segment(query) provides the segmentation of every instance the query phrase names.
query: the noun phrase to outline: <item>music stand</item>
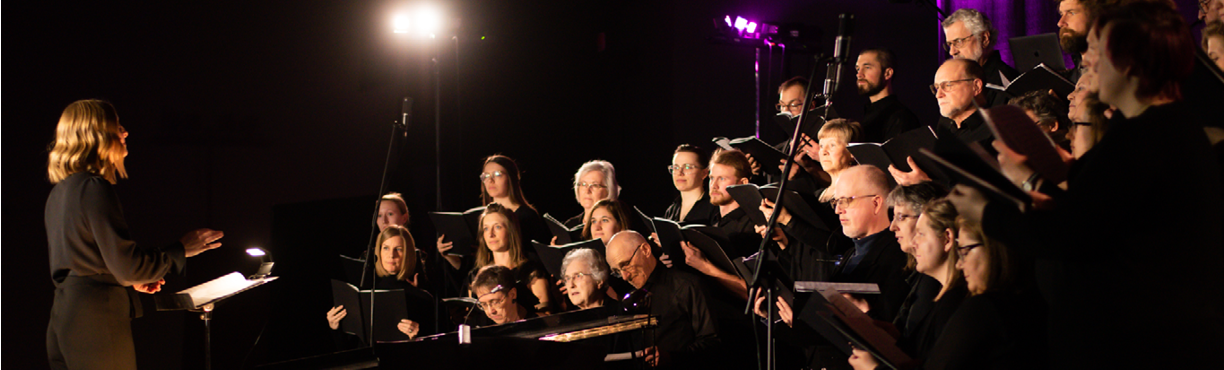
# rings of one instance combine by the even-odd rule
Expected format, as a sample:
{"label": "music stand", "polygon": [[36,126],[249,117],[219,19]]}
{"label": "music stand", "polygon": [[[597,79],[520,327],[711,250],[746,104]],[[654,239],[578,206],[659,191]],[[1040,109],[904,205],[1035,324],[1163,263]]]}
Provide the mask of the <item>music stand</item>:
{"label": "music stand", "polygon": [[187,310],[193,312],[200,312],[205,328],[205,369],[211,369],[210,326],[212,312],[217,304],[226,299],[253,288],[267,283],[278,278],[274,276],[265,276],[255,275],[248,279],[238,272],[233,272],[170,295],[155,295],[154,299],[157,311]]}

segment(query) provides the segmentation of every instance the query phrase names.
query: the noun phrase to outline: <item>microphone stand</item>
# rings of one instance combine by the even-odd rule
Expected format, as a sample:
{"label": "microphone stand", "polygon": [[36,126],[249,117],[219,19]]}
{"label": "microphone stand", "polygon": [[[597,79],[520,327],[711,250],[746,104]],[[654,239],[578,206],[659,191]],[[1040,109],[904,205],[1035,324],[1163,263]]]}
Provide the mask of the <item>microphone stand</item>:
{"label": "microphone stand", "polygon": [[[764,288],[767,306],[773,305],[774,287],[769,282],[773,281],[772,268],[767,271],[762,268],[766,253],[766,249],[772,240],[769,236],[774,230],[786,193],[790,171],[794,165],[796,154],[801,144],[800,139],[803,127],[814,114],[810,114],[808,107],[817,96],[811,96],[811,86],[815,80],[816,74],[822,61],[827,63],[826,76],[835,76],[837,64],[833,58],[821,55],[816,57],[816,63],[813,67],[807,88],[801,115],[793,132],[779,185],[779,193],[774,201],[775,209],[771,214],[766,226],[766,237],[763,238],[758,250],[753,274],[747,284],[750,292],[754,288]],[[766,349],[766,370],[775,370],[776,362],[773,334],[774,323],[771,310],[767,310]],[[826,102],[824,106],[827,115],[829,105],[827,97],[831,94],[832,83],[826,79],[823,93],[818,97],[824,97]],[[745,310],[745,314],[752,315],[753,299],[750,299]],[[825,117],[817,117],[823,121]]]}
{"label": "microphone stand", "polygon": [[[359,284],[363,286],[367,276],[372,269],[372,262],[375,258],[376,248],[374,244],[378,234],[374,231],[378,228],[377,221],[382,200],[381,196],[387,192],[387,176],[396,138],[396,131],[402,127],[407,131],[406,120],[402,125],[398,123],[393,123],[391,128],[390,139],[381,179],[380,184],[379,197],[375,203],[371,226],[372,227]],[[376,284],[376,277],[370,276],[371,280],[370,289],[370,299],[368,331],[367,332],[366,345],[373,347],[374,313],[375,315],[374,304]],[[404,118],[408,117],[405,113]]]}

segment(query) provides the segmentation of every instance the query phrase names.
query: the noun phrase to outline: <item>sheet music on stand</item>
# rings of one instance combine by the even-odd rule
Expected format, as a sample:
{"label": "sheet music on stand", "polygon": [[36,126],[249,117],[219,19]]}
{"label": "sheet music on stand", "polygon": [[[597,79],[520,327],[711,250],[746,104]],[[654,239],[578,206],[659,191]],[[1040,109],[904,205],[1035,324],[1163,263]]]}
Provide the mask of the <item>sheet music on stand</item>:
{"label": "sheet music on stand", "polygon": [[233,272],[204,283],[186,289],[171,295],[154,295],[157,310],[161,311],[172,310],[199,310],[206,305],[212,304],[277,279],[279,277],[273,276],[254,279],[248,279],[238,272]]}

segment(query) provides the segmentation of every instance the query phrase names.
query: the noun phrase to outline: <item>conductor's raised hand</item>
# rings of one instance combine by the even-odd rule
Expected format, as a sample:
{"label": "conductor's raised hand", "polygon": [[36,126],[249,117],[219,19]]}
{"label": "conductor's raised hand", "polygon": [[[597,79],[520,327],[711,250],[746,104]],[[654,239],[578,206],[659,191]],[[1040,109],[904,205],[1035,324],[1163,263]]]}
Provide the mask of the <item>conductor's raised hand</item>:
{"label": "conductor's raised hand", "polygon": [[180,240],[183,246],[186,257],[192,257],[204,252],[221,246],[221,243],[216,241],[223,237],[224,233],[221,231],[203,228],[186,233]]}
{"label": "conductor's raised hand", "polygon": [[342,305],[334,307],[328,311],[327,316],[329,327],[333,330],[339,329],[340,322],[347,314],[347,312]]}

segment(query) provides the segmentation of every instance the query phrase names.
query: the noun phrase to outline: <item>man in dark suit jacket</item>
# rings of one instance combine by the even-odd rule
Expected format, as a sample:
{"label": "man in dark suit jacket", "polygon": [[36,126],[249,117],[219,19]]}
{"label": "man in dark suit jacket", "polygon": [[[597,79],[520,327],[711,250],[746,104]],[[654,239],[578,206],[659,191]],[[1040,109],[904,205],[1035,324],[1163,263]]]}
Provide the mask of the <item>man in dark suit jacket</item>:
{"label": "man in dark suit jacket", "polygon": [[861,307],[865,307],[868,315],[878,320],[890,321],[894,318],[909,289],[905,281],[906,255],[900,248],[895,236],[889,229],[890,223],[886,198],[891,188],[889,176],[877,167],[860,165],[845,169],[834,188],[838,197],[832,201],[845,235],[853,240],[854,248],[844,254],[834,273],[834,281],[861,283],[875,283],[880,287],[881,294],[852,298]]}

